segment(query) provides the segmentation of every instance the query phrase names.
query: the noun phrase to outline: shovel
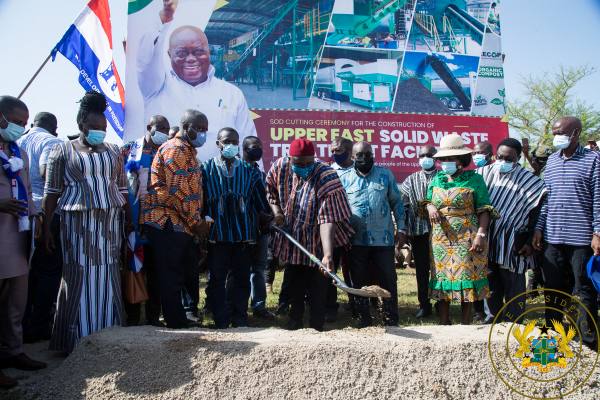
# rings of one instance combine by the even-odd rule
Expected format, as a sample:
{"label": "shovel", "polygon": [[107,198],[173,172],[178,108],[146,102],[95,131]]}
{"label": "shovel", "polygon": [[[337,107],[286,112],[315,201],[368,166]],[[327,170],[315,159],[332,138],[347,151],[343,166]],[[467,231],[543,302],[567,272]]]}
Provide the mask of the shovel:
{"label": "shovel", "polygon": [[330,277],[337,288],[347,293],[354,295],[363,297],[384,298],[390,298],[391,296],[390,292],[376,285],[366,286],[359,289],[349,287],[335,274],[329,271],[316,256],[311,253],[300,244],[296,239],[283,229],[276,226],[272,226],[272,229],[284,235],[287,239],[301,250],[305,254],[309,257],[311,261],[318,265],[318,267]]}

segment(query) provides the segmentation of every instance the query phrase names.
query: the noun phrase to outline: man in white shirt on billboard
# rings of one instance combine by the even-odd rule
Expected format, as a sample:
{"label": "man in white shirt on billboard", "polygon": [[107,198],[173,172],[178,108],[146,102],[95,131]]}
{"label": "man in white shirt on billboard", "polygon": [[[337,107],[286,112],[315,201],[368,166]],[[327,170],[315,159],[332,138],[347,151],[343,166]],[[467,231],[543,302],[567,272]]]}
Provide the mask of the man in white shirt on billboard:
{"label": "man in white shirt on billboard", "polygon": [[[256,129],[249,112],[247,103],[241,90],[232,84],[215,77],[215,68],[211,65],[208,39],[202,30],[196,26],[182,25],[170,32],[170,25],[173,20],[178,1],[174,0],[164,0],[162,9],[154,27],[148,25],[148,30],[142,38],[138,52],[138,83],[144,99],[146,117],[160,113],[170,120],[178,120],[183,110],[191,108],[201,110],[209,119],[207,144],[197,149],[199,160],[208,160],[220,154],[216,142],[216,134],[222,127],[231,127],[239,132],[240,140],[247,136],[256,136]],[[165,67],[163,50],[168,41],[167,53],[170,60],[170,68]]]}

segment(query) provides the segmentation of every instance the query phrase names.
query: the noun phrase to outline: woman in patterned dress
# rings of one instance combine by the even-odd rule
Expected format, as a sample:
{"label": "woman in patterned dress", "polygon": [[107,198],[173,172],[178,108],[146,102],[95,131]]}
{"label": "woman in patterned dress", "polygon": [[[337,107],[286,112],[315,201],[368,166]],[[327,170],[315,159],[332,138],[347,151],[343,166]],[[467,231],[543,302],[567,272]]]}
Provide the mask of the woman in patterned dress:
{"label": "woman in patterned dress", "polygon": [[[97,92],[88,92],[81,101],[77,119],[80,131],[79,138],[56,146],[50,156],[47,169],[43,207],[45,215],[53,215],[57,207],[61,218],[61,237],[63,252],[63,272],[54,327],[49,349],[70,353],[81,338],[100,330],[123,322],[124,315],[119,271],[122,241],[124,236],[123,223],[127,192],[122,156],[117,145],[103,143],[107,124],[103,113],[106,108],[106,98]],[[53,242],[48,224],[44,224],[44,242],[49,251],[54,251]]]}
{"label": "woman in patterned dress", "polygon": [[487,188],[481,176],[472,171],[464,170],[471,162],[471,150],[466,147],[460,136],[453,134],[442,138],[440,145],[440,150],[434,157],[441,161],[442,171],[438,172],[429,185],[426,200],[428,214],[432,224],[431,241],[433,261],[429,290],[430,298],[437,300],[440,324],[449,325],[449,305],[451,301],[460,302],[462,311],[461,324],[470,324],[472,317],[472,303],[489,297],[489,286],[487,276],[487,234],[490,218],[495,212],[490,204]]}

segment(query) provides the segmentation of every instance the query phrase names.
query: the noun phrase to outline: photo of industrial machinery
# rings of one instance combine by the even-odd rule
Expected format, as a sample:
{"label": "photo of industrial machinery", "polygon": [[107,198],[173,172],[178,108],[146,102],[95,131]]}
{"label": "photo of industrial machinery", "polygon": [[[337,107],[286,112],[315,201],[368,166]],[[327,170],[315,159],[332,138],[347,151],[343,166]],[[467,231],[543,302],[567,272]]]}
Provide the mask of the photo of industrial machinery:
{"label": "photo of industrial machinery", "polygon": [[215,67],[217,76],[235,84],[243,91],[249,107],[254,108],[307,108],[313,84],[316,68],[320,58],[331,17],[334,0],[228,0],[225,4],[214,11],[205,30],[211,49],[211,62]]}
{"label": "photo of industrial machinery", "polygon": [[401,112],[445,113],[466,114],[470,112],[480,57],[443,53],[405,52],[403,68],[395,99],[393,110]]}
{"label": "photo of industrial machinery", "polygon": [[315,79],[313,94],[309,103],[309,108],[314,109],[347,110],[368,110],[387,111],[391,110],[402,58],[402,52],[376,49],[356,49],[333,47],[325,47]]}
{"label": "photo of industrial machinery", "polygon": [[378,48],[404,50],[405,45],[412,20],[416,0],[336,0],[334,7],[326,41],[327,46],[340,46],[366,48]]}
{"label": "photo of industrial machinery", "polygon": [[413,25],[407,43],[406,50],[455,53],[460,54],[477,55],[481,54],[481,47],[491,6],[491,0],[418,0],[416,5]]}

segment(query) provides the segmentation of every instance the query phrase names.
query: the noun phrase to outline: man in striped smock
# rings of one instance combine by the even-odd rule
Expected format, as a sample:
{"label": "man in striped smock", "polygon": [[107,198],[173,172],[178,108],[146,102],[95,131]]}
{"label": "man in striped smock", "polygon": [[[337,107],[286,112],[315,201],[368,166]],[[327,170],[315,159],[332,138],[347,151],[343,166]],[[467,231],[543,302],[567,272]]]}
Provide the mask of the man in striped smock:
{"label": "man in striped smock", "polygon": [[[489,238],[488,267],[490,271],[488,277],[491,295],[487,302],[491,315],[497,315],[504,303],[525,291],[525,273],[535,262],[531,241],[539,207],[546,191],[542,180],[518,164],[522,149],[521,143],[515,139],[509,138],[502,141],[497,148],[496,162],[477,170],[483,177],[488,189],[491,204],[500,214],[499,218],[492,221],[489,230]],[[514,301],[504,310],[503,316],[512,321],[525,311],[523,303]]]}
{"label": "man in striped smock", "polygon": [[[267,174],[267,196],[274,214],[275,222],[278,226],[284,226],[304,247],[317,256],[330,271],[334,270],[333,251],[336,246],[347,246],[353,231],[349,223],[351,211],[344,189],[336,172],[326,164],[315,161],[315,152],[313,143],[305,139],[296,139],[290,144],[289,156],[278,159]],[[328,280],[306,256],[283,236],[276,232],[273,245],[274,256],[279,258],[281,262],[288,264],[291,304],[289,329],[299,329],[303,327],[304,302],[307,296],[310,308],[310,327],[322,331],[325,318],[325,303]]]}
{"label": "man in striped smock", "polygon": [[431,227],[428,219],[420,217],[418,211],[420,205],[425,199],[429,184],[437,172],[433,156],[436,152],[435,146],[426,145],[419,148],[419,163],[422,170],[412,174],[405,180],[401,186],[405,209],[407,234],[409,238],[415,263],[419,309],[416,315],[417,318],[423,318],[432,314],[432,308],[428,296],[430,272],[430,231]]}
{"label": "man in striped smock", "polygon": [[[247,326],[247,305],[250,292],[250,270],[254,248],[258,237],[258,216],[269,211],[262,174],[255,166],[237,157],[239,153],[239,135],[234,128],[222,128],[217,135],[217,145],[221,154],[203,163],[203,179],[205,214],[214,221],[210,230],[208,256],[209,279],[207,289],[214,321],[217,328],[227,328],[231,323],[234,327]],[[228,283],[229,293],[226,288],[226,280],[232,280]]]}
{"label": "man in striped smock", "polygon": [[[593,254],[600,255],[600,153],[583,148],[579,143],[582,126],[581,121],[574,117],[563,117],[552,126],[554,148],[559,149],[548,158],[544,178],[548,193],[548,199],[542,207],[536,229],[533,245],[540,250],[545,243],[543,270],[546,288],[556,289],[577,295],[592,315],[596,318],[598,308],[596,291],[586,272],[586,264]],[[596,332],[592,321],[585,311],[578,312],[577,322],[583,335],[583,342],[593,348],[597,345]],[[547,324],[552,319],[562,320],[562,313],[546,309]],[[561,299],[547,293],[546,300],[554,304],[560,304]]]}

